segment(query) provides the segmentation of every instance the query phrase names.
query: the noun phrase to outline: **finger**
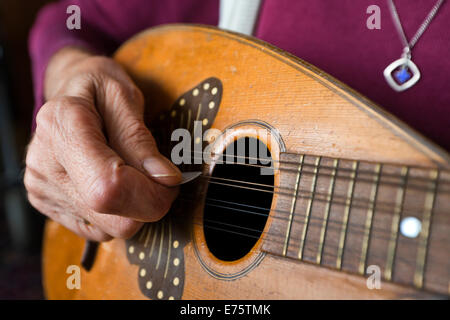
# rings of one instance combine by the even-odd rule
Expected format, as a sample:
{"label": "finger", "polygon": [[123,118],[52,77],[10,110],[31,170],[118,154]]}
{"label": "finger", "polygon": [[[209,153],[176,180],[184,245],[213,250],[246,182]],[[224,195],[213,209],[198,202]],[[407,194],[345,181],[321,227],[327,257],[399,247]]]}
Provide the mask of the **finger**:
{"label": "finger", "polygon": [[108,241],[113,238],[108,234],[103,231],[98,227],[92,224],[86,224],[84,220],[81,218],[73,215],[62,213],[61,208],[55,205],[47,198],[38,197],[30,193],[28,195],[28,199],[32,206],[37,209],[37,210],[51,219],[59,223],[70,230],[82,237],[90,240],[102,242],[103,241]]}
{"label": "finger", "polygon": [[130,218],[115,215],[105,214],[101,214],[90,211],[87,211],[86,219],[93,224],[100,227],[104,232],[110,235],[115,238],[125,239],[129,239],[139,231],[143,224],[143,223]]}
{"label": "finger", "polygon": [[53,124],[53,132],[48,133],[55,137],[55,155],[66,171],[80,196],[91,210],[96,212],[123,216],[142,221],[154,221],[160,219],[169,209],[177,194],[177,190],[173,190],[154,182],[141,172],[126,164],[107,144],[101,129],[101,120],[87,100],[72,97],[68,97],[54,101],[47,109],[45,105],[38,115],[39,123],[45,119],[55,117],[47,121]]}
{"label": "finger", "polygon": [[104,89],[104,95],[97,99],[99,104],[103,105],[100,108],[104,120],[109,142],[112,147],[127,163],[144,172],[156,181],[165,185],[170,186],[178,184],[181,180],[181,174],[177,167],[168,159],[160,154],[154,139],[151,133],[146,126],[143,119],[144,103],[142,95],[138,88],[128,79],[129,86],[124,86],[122,82],[117,82],[114,80],[108,80],[103,83]]}

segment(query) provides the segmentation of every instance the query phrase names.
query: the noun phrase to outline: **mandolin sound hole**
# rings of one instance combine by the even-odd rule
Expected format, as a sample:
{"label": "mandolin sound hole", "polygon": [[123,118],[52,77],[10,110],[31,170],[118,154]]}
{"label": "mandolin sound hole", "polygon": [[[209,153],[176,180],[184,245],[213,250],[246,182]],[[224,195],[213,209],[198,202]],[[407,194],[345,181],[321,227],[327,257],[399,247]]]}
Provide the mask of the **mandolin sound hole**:
{"label": "mandolin sound hole", "polygon": [[272,158],[265,144],[256,139],[246,137],[237,140],[228,146],[221,158],[221,163],[216,163],[210,180],[205,203],[204,218],[203,222],[205,239],[210,252],[218,259],[226,261],[232,261],[242,258],[250,251],[261,236],[267,220],[271,206],[273,195],[274,176],[271,167]]}

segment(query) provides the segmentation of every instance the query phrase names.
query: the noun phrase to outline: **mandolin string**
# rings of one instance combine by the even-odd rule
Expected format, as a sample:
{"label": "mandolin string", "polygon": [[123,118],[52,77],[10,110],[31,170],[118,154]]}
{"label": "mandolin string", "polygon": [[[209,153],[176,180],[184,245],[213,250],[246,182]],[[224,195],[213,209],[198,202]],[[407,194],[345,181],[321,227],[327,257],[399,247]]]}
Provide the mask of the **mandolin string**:
{"label": "mandolin string", "polygon": [[[206,205],[227,209],[248,214],[257,215],[271,218],[275,220],[286,221],[290,221],[289,217],[269,215],[270,212],[290,213],[287,211],[275,209],[267,209],[259,207],[251,206],[250,207],[258,208],[261,210],[266,210],[268,213],[264,213],[248,210],[218,205],[210,201],[221,202],[226,202],[229,204],[236,204],[242,206],[247,206],[249,205],[235,203],[216,199],[208,198],[205,202]],[[317,220],[322,223],[326,220],[332,223],[342,225],[343,222],[332,219],[325,219],[313,216],[309,216],[311,220]],[[390,231],[388,230],[371,227],[373,231],[390,235]],[[363,228],[366,226],[362,225],[354,224],[348,221],[348,225],[351,226],[355,231],[359,228]],[[306,214],[299,213],[295,213],[293,218],[306,218]],[[191,199],[180,198],[181,201],[197,202]],[[365,231],[368,229],[362,229]],[[296,220],[292,222],[297,222]]]}
{"label": "mandolin string", "polygon": [[[288,193],[254,188],[249,188],[254,191],[259,191],[274,194],[291,197],[291,198],[297,193],[296,197],[306,199],[313,199],[317,201],[322,202],[334,204],[346,204],[347,196],[342,195],[323,193],[315,191],[307,191],[298,189],[298,193],[295,189],[288,189],[292,190],[292,194]],[[390,208],[393,206],[397,206],[393,203],[387,202],[376,199],[372,202],[369,198],[353,197],[352,198],[352,202],[367,203],[370,205],[366,207],[357,206],[352,203],[352,207],[361,208],[365,209],[372,205],[376,205],[379,210],[381,206],[385,206]],[[216,177],[201,175],[200,177],[204,179],[213,180],[236,182],[242,184],[257,185],[273,189],[282,189],[285,187],[280,187],[269,185],[238,180]],[[234,184],[222,183],[215,181],[209,181],[209,183],[237,188],[241,185]],[[402,212],[412,214],[419,215],[423,212],[418,212],[408,209],[403,208]],[[306,194],[304,193],[311,194],[311,196],[302,196],[301,193]],[[317,198],[316,199],[316,195],[322,196],[326,199]],[[343,199],[345,202],[334,201],[337,199]],[[333,195],[333,201],[326,200]]]}
{"label": "mandolin string", "polygon": [[[325,199],[317,198],[316,195],[320,195],[326,198],[330,197],[332,194],[326,194],[313,191],[298,190],[298,195],[295,197],[297,198],[310,200],[309,199],[316,201],[339,205],[345,205],[347,198],[346,196],[339,196],[333,194],[333,201]],[[287,196],[291,198],[295,195],[292,194],[274,191],[255,188],[232,184],[218,182],[216,181],[209,181],[210,184],[220,185],[228,187],[235,188],[245,189],[253,191],[262,192],[274,195],[278,195]],[[352,203],[352,207],[357,208],[363,209],[367,209],[371,206],[377,206],[377,210],[380,205],[382,205],[385,207],[397,207],[397,205],[393,203],[377,201],[378,200],[372,201],[364,198],[352,197],[352,202],[361,203],[367,203],[367,206],[356,205]],[[421,215],[423,212],[419,212],[406,208],[402,208],[402,212],[406,214],[417,215]],[[393,213],[385,208],[383,210],[379,210],[379,212],[384,213]],[[335,201],[335,200],[341,198],[345,200],[343,202]],[[206,176],[201,176],[201,177],[210,179],[212,177]],[[311,194],[311,196],[301,196],[307,193]],[[441,211],[432,211],[435,213]],[[278,188],[276,187],[272,187],[273,189]],[[291,212],[286,212],[289,214]]]}
{"label": "mandolin string", "polygon": [[[289,171],[297,173],[299,166],[312,168],[313,169],[325,169],[333,171],[353,173],[354,171],[352,168],[334,167],[321,164],[315,165],[317,164],[304,163],[270,159],[266,158],[259,158],[224,154],[222,157],[222,162],[227,164],[227,160],[223,161],[223,157],[230,158],[237,158],[247,160],[261,161],[261,160],[278,163],[295,165],[298,168],[291,168],[275,167],[263,165],[234,162],[232,164],[255,167],[284,171]],[[358,175],[368,175],[370,179],[361,179],[362,182],[373,182],[373,178],[378,175],[375,171],[358,169]],[[433,183],[434,179],[417,176],[415,177],[412,176],[408,179],[420,181],[427,183]],[[385,173],[384,172],[381,177],[390,178],[395,178],[402,179],[403,177],[401,174]],[[439,184],[450,185],[450,180],[440,178]],[[193,154],[209,155],[207,152],[201,151],[192,151]],[[414,168],[420,170],[434,170],[420,167],[408,166],[408,168],[412,169]],[[194,155],[190,160],[199,160],[203,161],[205,159]],[[351,179],[350,177],[345,176],[341,176],[342,178]],[[369,164],[378,164],[376,163],[363,161]],[[393,183],[394,187],[402,184],[401,183],[397,184]],[[394,164],[391,165],[400,168],[401,166]],[[313,174],[315,173],[312,171],[304,171]],[[326,176],[332,176],[329,174],[322,174]],[[358,161],[356,160],[346,160],[349,161]],[[342,161],[347,159],[338,159]],[[446,172],[446,170],[440,170]]]}
{"label": "mandolin string", "polygon": [[[241,209],[224,206],[219,205],[206,201],[204,206],[210,206],[248,214],[258,215],[277,220],[285,221],[289,221],[289,218],[281,217],[274,216],[269,214],[270,213],[265,214],[248,210]],[[317,220],[319,223],[314,226],[323,226],[323,222],[327,220],[329,229],[331,224],[336,224],[340,226],[335,229],[340,231],[342,224],[342,222],[331,219],[324,219],[319,217],[311,216],[308,218],[311,220]],[[357,234],[363,234],[369,229],[362,225],[355,224],[348,222],[348,229],[352,229]],[[292,223],[297,223],[301,224],[305,222],[302,221],[296,221],[296,218],[305,218],[306,215],[298,213],[297,212],[293,218]],[[391,233],[386,230],[375,228],[370,229],[381,234],[385,234],[389,235]],[[196,201],[182,198],[180,200],[194,203]],[[389,236],[385,238],[377,237],[384,240],[389,240]],[[220,223],[220,221],[214,220],[210,220],[210,222],[216,222]],[[236,225],[233,226],[240,228],[242,226]],[[280,233],[279,236],[286,237]],[[334,228],[332,225],[331,228]]]}
{"label": "mandolin string", "polygon": [[[363,225],[355,224],[348,221],[347,228],[351,230],[356,234],[361,235],[370,230],[373,234],[374,233],[389,235],[388,237],[377,236],[377,239],[384,240],[390,240],[390,231],[382,229],[376,228],[368,228]],[[212,206],[248,214],[254,214],[264,216],[276,220],[281,220],[288,221],[288,218],[274,216],[269,214],[262,214],[258,212],[223,206],[218,205],[210,202],[205,202],[205,206]],[[336,230],[341,230],[342,222],[336,220],[319,218],[321,217],[310,216],[309,219],[318,221],[319,222],[313,226],[318,226],[322,227],[325,220],[328,224],[327,229],[332,228],[336,228]],[[307,215],[296,213],[293,218],[292,223],[304,224],[304,221],[296,221],[296,218],[305,218]],[[273,235],[279,236],[284,238],[287,236],[283,233],[278,234],[270,233]],[[195,203],[197,201],[193,200],[185,199],[181,198],[180,201],[187,201]],[[220,221],[210,220],[212,222],[216,222],[220,223]],[[235,225],[234,226],[239,228],[243,226]],[[337,227],[334,227],[333,224],[338,225]],[[311,222],[308,224],[311,225]]]}
{"label": "mandolin string", "polygon": [[[321,167],[317,165],[318,171],[310,171],[302,170],[302,175],[305,174],[327,177],[334,177],[337,179],[349,180],[353,180],[360,183],[374,183],[374,179],[363,179],[359,177],[355,178],[339,175],[338,172],[342,170],[339,168],[336,169],[336,175],[320,172]],[[417,180],[419,177],[409,177],[407,187],[409,189],[422,191],[426,192],[435,191],[434,187],[425,188],[421,185],[413,184],[412,185],[411,180]],[[384,173],[377,183],[380,187],[384,185],[395,187],[403,187],[401,180],[397,183],[385,181],[383,181]],[[439,193],[450,193],[450,189],[443,189],[442,184],[448,183],[443,179],[439,179]],[[235,165],[256,167],[268,169],[272,169],[273,168],[261,165],[247,164],[241,164],[239,163]],[[274,170],[284,171],[288,170],[297,174],[299,171],[298,169],[294,170],[294,169],[279,168]],[[431,184],[434,180],[429,180],[427,184]],[[288,187],[277,187],[281,188],[289,189]],[[294,191],[296,189],[291,189],[290,190]],[[358,169],[358,176],[360,173]],[[206,177],[210,177],[205,175],[204,175]]]}
{"label": "mandolin string", "polygon": [[[231,230],[205,224],[198,220],[192,219],[192,224],[210,229],[238,235],[258,240],[263,236],[262,241],[268,241],[284,245],[284,241],[285,237],[280,235],[267,232],[262,232],[255,229],[253,232],[257,233],[258,235]],[[345,255],[351,254],[360,256],[362,248],[360,249],[354,249],[350,247],[346,247]],[[185,217],[173,217],[171,220],[175,223],[181,225],[186,225],[186,221]],[[208,221],[227,226],[244,229],[252,229],[225,223],[221,222],[208,220]],[[292,247],[292,241],[296,241],[299,246],[303,243],[302,239],[290,236],[289,247]],[[416,263],[416,260],[411,260],[401,256],[397,256],[396,259],[406,263]],[[408,246],[411,245],[410,239],[402,238],[398,237],[398,242],[403,243]],[[326,251],[326,245],[323,249],[322,254],[336,258],[338,256],[327,252]],[[315,247],[320,242],[309,240],[305,238],[305,242],[307,242]],[[386,258],[373,253],[371,253],[371,258],[378,259]],[[312,249],[305,245],[305,250],[311,251]],[[322,226],[322,224],[315,224],[315,226]],[[376,238],[380,240],[380,237]],[[383,239],[390,240],[385,238]]]}

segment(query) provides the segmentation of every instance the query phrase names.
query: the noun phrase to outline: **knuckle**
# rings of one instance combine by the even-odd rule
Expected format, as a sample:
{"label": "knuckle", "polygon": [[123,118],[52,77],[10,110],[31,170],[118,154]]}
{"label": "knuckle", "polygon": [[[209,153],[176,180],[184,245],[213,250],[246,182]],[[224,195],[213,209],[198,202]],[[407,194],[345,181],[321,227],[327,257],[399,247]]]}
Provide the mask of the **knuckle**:
{"label": "knuckle", "polygon": [[109,178],[101,177],[96,179],[90,188],[88,188],[87,193],[85,198],[87,206],[92,210],[96,212],[103,213],[116,213],[117,211],[119,202],[121,198],[122,190],[119,180]]}
{"label": "knuckle", "polygon": [[48,101],[41,107],[36,115],[36,134],[37,134],[42,131],[47,131],[51,126],[54,120],[54,110],[56,106],[56,104],[52,101]]}
{"label": "knuckle", "polygon": [[29,172],[29,170],[26,170],[24,175],[24,179],[23,180],[25,188],[29,194],[30,193],[33,192],[34,186],[34,182],[33,182]]}

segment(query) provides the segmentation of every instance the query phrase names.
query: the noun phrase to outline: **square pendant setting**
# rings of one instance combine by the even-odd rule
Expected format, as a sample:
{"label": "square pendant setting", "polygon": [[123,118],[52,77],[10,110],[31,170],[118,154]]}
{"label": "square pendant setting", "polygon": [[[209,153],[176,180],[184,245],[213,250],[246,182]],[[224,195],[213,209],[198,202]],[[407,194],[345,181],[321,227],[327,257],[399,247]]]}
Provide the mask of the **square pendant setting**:
{"label": "square pendant setting", "polygon": [[[389,85],[396,91],[399,92],[403,91],[411,87],[418,82],[421,76],[420,72],[416,65],[408,58],[400,58],[389,65],[384,71],[384,76]],[[400,67],[403,67],[398,71],[394,71]],[[412,73],[410,75],[408,71]],[[398,82],[394,79],[398,79]]]}

